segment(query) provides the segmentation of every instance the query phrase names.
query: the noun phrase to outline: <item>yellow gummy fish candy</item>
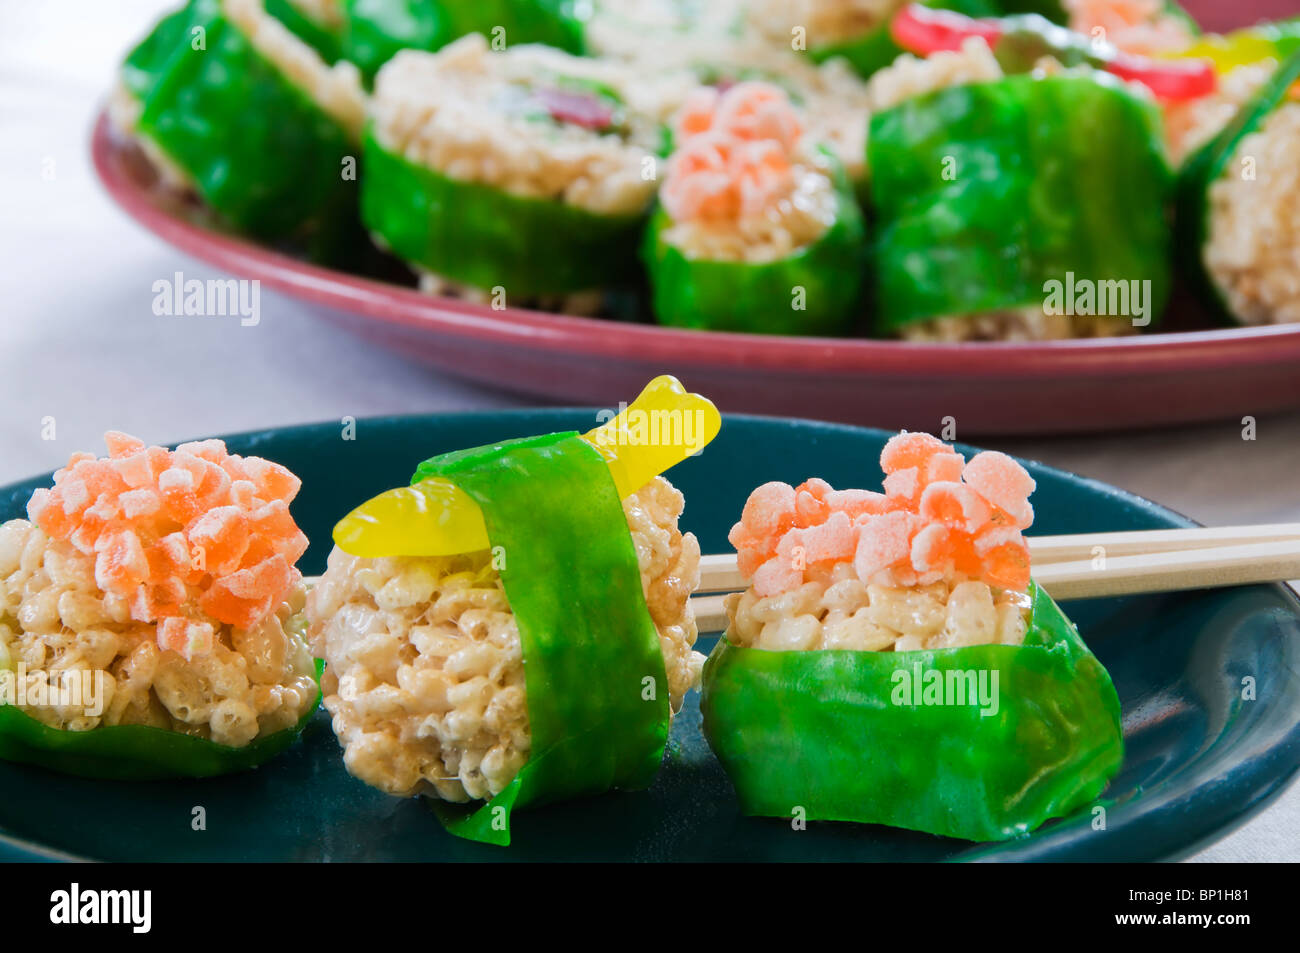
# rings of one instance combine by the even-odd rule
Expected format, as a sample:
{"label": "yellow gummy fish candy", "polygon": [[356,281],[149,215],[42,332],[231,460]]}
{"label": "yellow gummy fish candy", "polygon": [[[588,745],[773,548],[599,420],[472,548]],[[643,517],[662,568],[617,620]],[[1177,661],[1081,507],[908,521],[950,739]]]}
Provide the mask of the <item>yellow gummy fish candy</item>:
{"label": "yellow gummy fish candy", "polygon": [[[490,545],[481,510],[472,498],[446,479],[436,477],[379,494],[349,513],[334,527],[333,540],[345,552],[362,557],[450,555],[486,549]],[[718,435],[722,419],[713,404],[701,395],[688,393],[677,379],[666,374],[651,381],[632,404],[624,406],[617,415],[581,437],[600,453],[610,470],[620,498],[624,498],[687,457],[699,452]]]}

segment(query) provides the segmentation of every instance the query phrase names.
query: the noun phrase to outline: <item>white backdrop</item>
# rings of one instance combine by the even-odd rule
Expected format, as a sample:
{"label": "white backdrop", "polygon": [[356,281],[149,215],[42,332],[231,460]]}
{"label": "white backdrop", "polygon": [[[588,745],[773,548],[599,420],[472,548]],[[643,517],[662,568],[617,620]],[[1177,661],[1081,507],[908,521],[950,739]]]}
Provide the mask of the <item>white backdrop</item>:
{"label": "white backdrop", "polygon": [[[233,318],[168,318],[152,314],[153,282],[182,270],[186,277],[207,278],[216,274],[151,237],[113,207],[96,183],[88,159],[89,129],[120,58],[170,4],[156,0],[0,1],[0,362],[0,484],[56,468],[76,449],[98,449],[105,429],[121,429],[158,444],[212,434],[351,416],[512,406],[517,400],[440,377],[312,318],[307,308],[263,289],[260,325],[244,328]],[[1085,439],[1001,441],[998,448],[1098,478],[1144,495],[1205,523],[1300,521],[1300,414],[1260,420],[1257,441],[1242,442],[1238,423]],[[1300,787],[1294,786],[1252,823],[1196,856],[1196,860],[1300,861]],[[41,440],[41,420],[55,418],[57,440]]]}

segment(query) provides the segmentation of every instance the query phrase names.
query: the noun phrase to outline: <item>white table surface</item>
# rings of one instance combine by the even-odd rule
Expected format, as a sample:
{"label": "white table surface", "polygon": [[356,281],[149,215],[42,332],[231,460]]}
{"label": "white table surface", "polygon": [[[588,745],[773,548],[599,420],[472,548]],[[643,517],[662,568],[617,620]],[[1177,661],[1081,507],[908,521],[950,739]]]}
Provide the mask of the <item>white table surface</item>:
{"label": "white table surface", "polygon": [[[168,5],[157,0],[61,0],[57,4],[0,0],[0,326],[0,484],[55,468],[75,449],[97,449],[105,429],[119,429],[164,445],[196,436],[343,417],[514,406],[518,400],[438,376],[314,319],[306,307],[263,289],[260,325],[243,329],[230,318],[169,318],[152,314],[153,282],[181,270],[187,278],[216,275],[143,231],[113,207],[95,180],[88,159],[89,126],[121,56]],[[1112,483],[1210,524],[1300,520],[1300,413],[1259,420],[1257,441],[1244,442],[1236,422],[1161,432],[1079,438],[1000,441],[999,448]],[[1300,861],[1300,786],[1293,786],[1261,816],[1195,857],[1200,861]],[[42,419],[55,418],[57,440],[42,441]]]}

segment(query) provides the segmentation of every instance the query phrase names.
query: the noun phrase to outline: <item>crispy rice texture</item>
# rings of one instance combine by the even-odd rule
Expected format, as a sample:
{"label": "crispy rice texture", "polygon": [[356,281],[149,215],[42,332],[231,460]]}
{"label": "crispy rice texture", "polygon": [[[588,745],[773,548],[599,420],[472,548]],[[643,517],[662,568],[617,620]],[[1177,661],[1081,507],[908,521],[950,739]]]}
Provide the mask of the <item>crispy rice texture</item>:
{"label": "crispy rice texture", "polygon": [[[660,127],[681,95],[664,91],[679,81],[640,77],[620,64],[575,57],[544,46],[523,45],[494,53],[483,36],[473,33],[434,54],[403,50],[379,71],[372,106],[375,135],[386,149],[456,180],[486,184],[519,196],[557,200],[602,215],[638,214],[649,206],[656,188],[655,178],[644,173],[660,138]],[[550,85],[561,77],[606,84],[624,99],[629,134],[601,133],[572,124],[543,122],[514,107],[534,84]]]}
{"label": "crispy rice texture", "polygon": [[960,647],[981,644],[1022,644],[1027,630],[1028,600],[1024,594],[997,589],[979,581],[946,582],[912,588],[867,585],[857,578],[850,563],[840,563],[821,577],[790,591],[760,598],[752,589],[726,597],[727,638],[733,645],[776,651],[844,650],[895,651]]}
{"label": "crispy rice texture", "polygon": [[243,747],[258,737],[295,725],[317,701],[314,664],[304,638],[301,612],[306,596],[298,583],[277,610],[247,630],[206,618],[217,634],[211,652],[188,661],[175,651],[160,649],[156,624],[132,620],[127,599],[105,593],[95,582],[95,555],[81,553],[65,540],[53,540],[27,520],[12,520],[0,527],[0,669],[17,672],[22,662],[29,686],[39,679],[56,686],[71,677],[93,679],[96,672],[103,673],[102,714],[90,714],[88,693],[66,705],[23,706],[27,714],[54,728],[82,731],[105,725],[143,724],[200,737],[228,746]]}
{"label": "crispy rice texture", "polygon": [[1295,159],[1300,140],[1300,103],[1287,103],[1277,109],[1258,130],[1243,139],[1221,178],[1210,189],[1210,237],[1204,250],[1205,262],[1217,285],[1224,290],[1231,312],[1244,324],[1258,325],[1300,321],[1300,166]]}
{"label": "crispy rice texture", "polygon": [[[519,632],[488,552],[449,557],[355,558],[335,548],[327,571],[308,599],[311,645],[327,664],[323,682],[325,701],[349,771],[364,782],[394,795],[430,794],[449,801],[489,798],[503,789],[528,759],[531,742]],[[698,683],[704,656],[691,650],[698,634],[689,595],[698,583],[699,547],[694,535],[680,533],[676,524],[684,504],[683,496],[663,478],[657,478],[622,504],[637,553],[648,609],[659,634],[668,680],[672,711],[679,710],[685,693]]]}

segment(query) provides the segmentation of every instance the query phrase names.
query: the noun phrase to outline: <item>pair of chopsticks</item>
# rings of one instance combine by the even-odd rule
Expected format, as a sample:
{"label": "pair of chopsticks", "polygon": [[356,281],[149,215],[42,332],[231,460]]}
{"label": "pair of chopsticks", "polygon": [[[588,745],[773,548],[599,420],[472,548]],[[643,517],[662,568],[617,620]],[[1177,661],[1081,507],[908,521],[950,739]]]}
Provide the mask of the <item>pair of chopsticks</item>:
{"label": "pair of chopsticks", "polygon": [[[1028,537],[1033,579],[1055,599],[1065,600],[1218,587],[1300,579],[1300,523],[1140,531]],[[739,573],[734,555],[719,554],[701,557],[701,584],[692,600],[700,632],[721,631],[727,624],[722,595],[746,588],[748,583]]]}

